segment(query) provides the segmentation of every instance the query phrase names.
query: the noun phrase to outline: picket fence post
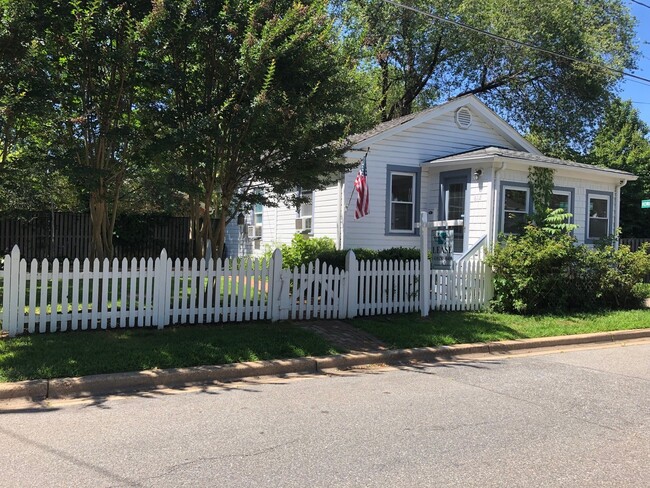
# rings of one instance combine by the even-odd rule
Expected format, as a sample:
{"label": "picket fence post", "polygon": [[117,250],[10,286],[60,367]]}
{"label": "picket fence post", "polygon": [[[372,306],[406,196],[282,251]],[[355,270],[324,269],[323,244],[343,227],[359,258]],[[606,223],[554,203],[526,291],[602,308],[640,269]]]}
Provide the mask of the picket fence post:
{"label": "picket fence post", "polygon": [[171,290],[171,284],[167,282],[171,280],[171,274],[169,270],[167,253],[165,249],[162,249],[160,257],[156,258],[154,268],[154,286],[153,309],[153,325],[159,329],[163,329],[165,325],[169,323],[170,305],[169,294]]}
{"label": "picket fence post", "polygon": [[347,273],[347,279],[346,283],[347,289],[347,310],[343,312],[345,313],[344,318],[350,319],[356,317],[358,309],[358,288],[359,266],[355,254],[352,250],[349,250],[346,256],[345,268]]}
{"label": "picket fence post", "polygon": [[282,283],[281,284],[282,263],[282,254],[279,248],[273,252],[270,264],[269,277],[269,287],[268,298],[270,302],[271,320],[272,322],[276,322],[280,320],[281,293]]}
{"label": "picket fence post", "polygon": [[3,290],[3,318],[2,329],[7,332],[10,337],[14,337],[17,333],[17,327],[19,308],[19,294],[18,294],[20,279],[19,273],[20,265],[20,251],[16,244],[12,250],[10,255],[5,255]]}

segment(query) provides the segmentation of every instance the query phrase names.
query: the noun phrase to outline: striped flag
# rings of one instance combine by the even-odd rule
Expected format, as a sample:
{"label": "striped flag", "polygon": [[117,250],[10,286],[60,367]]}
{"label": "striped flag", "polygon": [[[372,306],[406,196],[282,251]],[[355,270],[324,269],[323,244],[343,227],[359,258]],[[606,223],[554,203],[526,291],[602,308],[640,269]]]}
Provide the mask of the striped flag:
{"label": "striped flag", "polygon": [[358,173],[355,180],[354,185],[357,192],[357,200],[355,212],[355,219],[360,219],[369,213],[369,191],[367,183],[367,166],[366,162],[367,154],[363,159]]}

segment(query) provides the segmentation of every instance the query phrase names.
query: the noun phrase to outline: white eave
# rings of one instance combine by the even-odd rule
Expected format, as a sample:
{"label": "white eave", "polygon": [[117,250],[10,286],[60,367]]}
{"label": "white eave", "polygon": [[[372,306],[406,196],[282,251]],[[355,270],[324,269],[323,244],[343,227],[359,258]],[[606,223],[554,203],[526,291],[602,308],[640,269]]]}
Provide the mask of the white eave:
{"label": "white eave", "polygon": [[489,147],[464,153],[444,157],[422,163],[421,166],[426,167],[444,166],[471,163],[492,165],[502,163],[513,163],[517,166],[528,167],[532,166],[560,170],[564,173],[572,173],[578,176],[589,176],[593,178],[604,178],[612,180],[619,180],[632,181],[637,180],[638,176],[625,171],[591,165],[544,156],[540,154],[534,154],[493,147]]}

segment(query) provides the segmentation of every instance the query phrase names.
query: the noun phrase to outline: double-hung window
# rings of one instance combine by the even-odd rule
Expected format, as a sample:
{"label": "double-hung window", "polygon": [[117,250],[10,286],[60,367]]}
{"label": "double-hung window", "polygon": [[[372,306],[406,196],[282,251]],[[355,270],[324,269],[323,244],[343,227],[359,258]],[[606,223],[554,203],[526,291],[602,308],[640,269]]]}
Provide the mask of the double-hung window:
{"label": "double-hung window", "polygon": [[502,231],[506,234],[522,234],[527,223],[530,210],[529,205],[529,189],[521,187],[512,187],[504,186],[503,191]]}
{"label": "double-hung window", "polygon": [[302,225],[301,229],[303,232],[312,233],[313,209],[313,191],[304,191],[300,193],[302,197],[307,199],[307,201],[299,206],[298,210],[299,218],[302,222],[301,225]]}
{"label": "double-hung window", "polygon": [[588,195],[588,208],[587,231],[587,238],[590,240],[597,240],[606,237],[610,234],[610,197],[607,195]]}
{"label": "double-hung window", "polygon": [[414,215],[416,204],[416,174],[403,172],[390,172],[390,220],[390,232],[405,233],[414,233]]}
{"label": "double-hung window", "polygon": [[567,191],[558,190],[554,190],[551,199],[551,210],[562,209],[566,213],[571,213],[571,193]]}
{"label": "double-hung window", "polygon": [[253,212],[253,220],[254,225],[262,225],[263,221],[263,205],[259,203],[258,203],[254,205]]}

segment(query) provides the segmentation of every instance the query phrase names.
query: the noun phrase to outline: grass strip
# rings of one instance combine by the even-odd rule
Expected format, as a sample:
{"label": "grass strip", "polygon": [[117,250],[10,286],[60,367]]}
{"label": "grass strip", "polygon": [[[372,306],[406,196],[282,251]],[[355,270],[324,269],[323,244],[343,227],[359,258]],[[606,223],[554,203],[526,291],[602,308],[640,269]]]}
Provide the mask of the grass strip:
{"label": "grass strip", "polygon": [[285,324],[254,323],[250,324],[171,327],[161,331],[153,329],[137,329],[97,331],[82,331],[24,336],[0,341],[0,382],[134,371],[157,368],[170,368],[299,357],[333,354],[339,352],[318,336],[295,325]]}
{"label": "grass strip", "polygon": [[650,310],[633,310],[598,313],[548,316],[524,316],[483,312],[434,312],[427,318],[422,318],[417,314],[399,315],[351,319],[351,324],[377,337],[393,348],[430,347],[455,344],[556,336],[644,328],[650,327]]}

